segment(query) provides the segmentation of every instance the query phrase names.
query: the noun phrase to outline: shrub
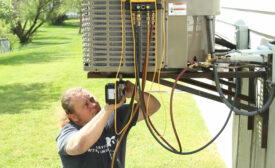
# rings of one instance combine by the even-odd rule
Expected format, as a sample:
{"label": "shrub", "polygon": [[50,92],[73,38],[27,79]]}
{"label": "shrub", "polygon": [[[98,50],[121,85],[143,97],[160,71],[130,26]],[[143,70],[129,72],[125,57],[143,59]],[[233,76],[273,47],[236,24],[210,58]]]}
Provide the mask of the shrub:
{"label": "shrub", "polygon": [[68,19],[67,15],[63,14],[64,15],[59,15],[55,17],[52,18],[50,22],[50,24],[57,25],[61,25],[65,22],[64,21]]}
{"label": "shrub", "polygon": [[7,38],[7,34],[9,33],[10,29],[10,25],[5,22],[5,21],[0,19],[0,38]]}

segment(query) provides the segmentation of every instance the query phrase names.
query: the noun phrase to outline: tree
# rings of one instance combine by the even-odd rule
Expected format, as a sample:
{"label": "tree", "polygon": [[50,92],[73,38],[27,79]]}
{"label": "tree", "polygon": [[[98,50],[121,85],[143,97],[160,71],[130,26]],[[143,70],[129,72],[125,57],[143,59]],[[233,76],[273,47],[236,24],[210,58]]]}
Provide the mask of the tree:
{"label": "tree", "polygon": [[66,11],[70,11],[77,12],[79,14],[80,18],[80,26],[79,33],[81,33],[82,17],[82,0],[64,0],[64,5],[66,9]]}
{"label": "tree", "polygon": [[67,0],[58,0],[57,6],[58,10],[54,10],[50,15],[50,20],[48,22],[51,24],[55,25],[59,25],[63,24],[63,22],[67,19],[66,14],[67,10],[68,10],[66,6],[66,1],[69,1]]}
{"label": "tree", "polygon": [[30,42],[32,37],[37,30],[45,23],[49,20],[52,15],[50,14],[54,12],[59,8],[60,4],[60,0],[12,0],[10,4],[10,8],[13,9],[14,13],[13,11],[11,22],[12,20],[11,28],[13,33],[19,38],[21,44],[22,43],[26,43]]}
{"label": "tree", "polygon": [[0,19],[3,20],[7,21],[8,23],[11,19],[11,16],[13,12],[12,8],[9,7],[8,2],[10,1],[5,1],[1,0],[0,3]]}
{"label": "tree", "polygon": [[10,26],[9,22],[10,24],[11,16],[12,12],[8,5],[4,1],[0,1],[0,38],[4,38],[7,37],[8,31],[9,33]]}

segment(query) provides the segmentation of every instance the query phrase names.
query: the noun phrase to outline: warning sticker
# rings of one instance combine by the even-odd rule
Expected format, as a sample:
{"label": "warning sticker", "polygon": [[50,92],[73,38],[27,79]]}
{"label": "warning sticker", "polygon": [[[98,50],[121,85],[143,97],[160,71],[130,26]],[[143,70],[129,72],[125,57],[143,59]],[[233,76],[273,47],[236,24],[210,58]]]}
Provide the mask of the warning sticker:
{"label": "warning sticker", "polygon": [[185,3],[168,3],[168,15],[172,16],[173,15],[187,15],[187,4]]}

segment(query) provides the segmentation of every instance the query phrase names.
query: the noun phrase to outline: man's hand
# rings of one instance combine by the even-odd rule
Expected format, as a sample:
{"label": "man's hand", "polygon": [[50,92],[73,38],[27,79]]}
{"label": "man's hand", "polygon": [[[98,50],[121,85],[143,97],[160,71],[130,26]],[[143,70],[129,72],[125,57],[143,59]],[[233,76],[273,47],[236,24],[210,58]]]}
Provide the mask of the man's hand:
{"label": "man's hand", "polygon": [[116,107],[117,108],[121,107],[124,103],[126,99],[124,95],[121,93],[122,97],[120,102],[116,102],[119,104],[116,104],[116,106],[113,104],[106,104],[104,107],[106,111],[114,111]]}
{"label": "man's hand", "polygon": [[135,85],[129,81],[127,81],[125,82],[126,88],[126,98],[131,98],[135,87]]}

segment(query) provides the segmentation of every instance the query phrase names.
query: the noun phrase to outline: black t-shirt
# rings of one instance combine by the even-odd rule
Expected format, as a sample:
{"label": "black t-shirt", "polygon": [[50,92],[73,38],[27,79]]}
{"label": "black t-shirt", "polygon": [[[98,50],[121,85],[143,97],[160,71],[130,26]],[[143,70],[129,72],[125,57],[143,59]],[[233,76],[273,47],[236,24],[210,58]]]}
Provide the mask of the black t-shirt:
{"label": "black t-shirt", "polygon": [[[80,127],[77,125],[71,122],[65,125],[62,129],[58,135],[56,139],[58,148],[58,152],[59,154],[64,168],[111,168],[112,157],[120,136],[115,134],[114,123],[114,111],[108,120],[108,121],[99,140],[92,146],[88,150],[88,151],[80,155],[71,156],[66,153],[66,146],[68,142],[72,135],[79,131]],[[115,168],[124,168],[125,166],[126,140],[127,135],[132,126],[136,124],[138,116],[138,111],[132,120],[131,124],[120,145],[116,157]],[[129,106],[130,105],[126,104],[117,109],[117,127],[119,132],[123,128],[122,124],[125,119],[126,113],[131,112],[132,107],[129,110]]]}

